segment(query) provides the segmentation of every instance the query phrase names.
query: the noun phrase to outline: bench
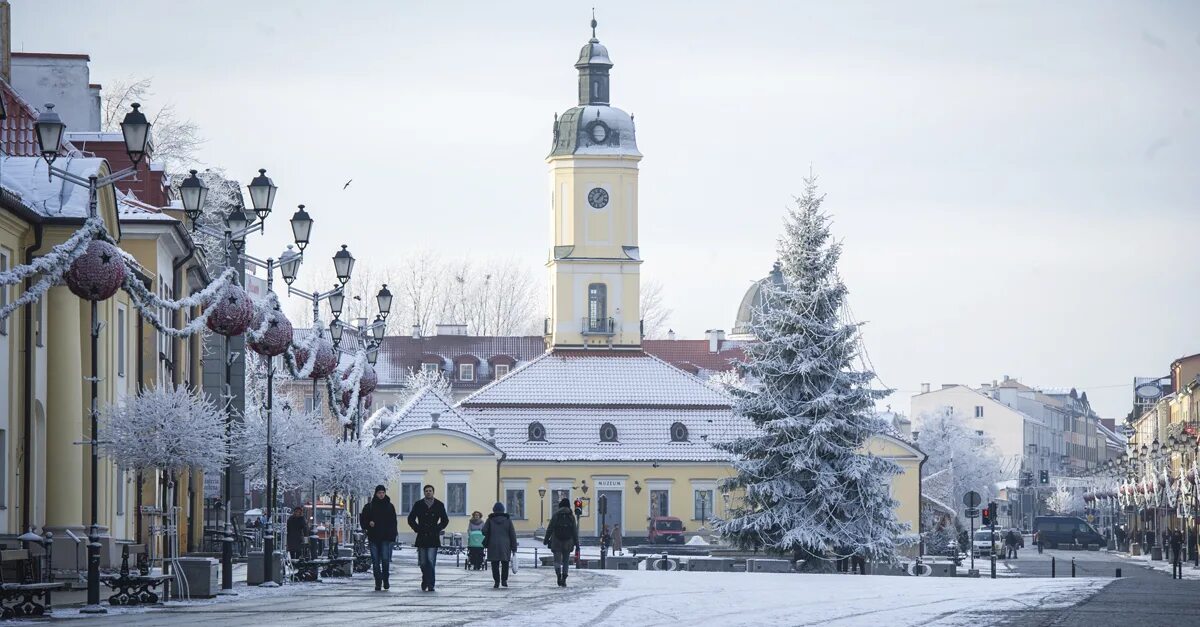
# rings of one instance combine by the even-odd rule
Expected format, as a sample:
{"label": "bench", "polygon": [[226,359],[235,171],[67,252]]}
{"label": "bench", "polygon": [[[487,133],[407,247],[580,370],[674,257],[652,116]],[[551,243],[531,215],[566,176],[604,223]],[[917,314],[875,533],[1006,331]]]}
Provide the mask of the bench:
{"label": "bench", "polygon": [[[27,550],[0,550],[0,611],[0,618],[6,619],[22,617],[39,617],[51,614],[51,592],[65,588],[65,583],[41,582],[37,580],[37,569]],[[12,582],[4,574],[5,567],[16,563],[16,572]],[[38,601],[44,599],[44,604]]]}
{"label": "bench", "polygon": [[329,558],[325,559],[326,565],[321,571],[321,576],[326,577],[347,577],[352,576],[352,562],[356,559],[352,557],[340,557]]}
{"label": "bench", "polygon": [[311,558],[307,559],[292,560],[292,564],[295,571],[292,575],[292,580],[296,582],[320,582],[320,572],[330,566],[330,560],[322,558]]}
{"label": "bench", "polygon": [[[169,581],[174,578],[170,575],[149,575],[149,565],[139,556],[146,555],[146,544],[136,545],[127,544],[122,546],[122,564],[118,574],[101,575],[100,580],[115,593],[108,598],[111,606],[130,606],[160,603],[160,595],[154,590],[162,585],[164,597],[169,595]],[[143,567],[131,572],[129,562],[131,554],[136,561],[142,561]]]}

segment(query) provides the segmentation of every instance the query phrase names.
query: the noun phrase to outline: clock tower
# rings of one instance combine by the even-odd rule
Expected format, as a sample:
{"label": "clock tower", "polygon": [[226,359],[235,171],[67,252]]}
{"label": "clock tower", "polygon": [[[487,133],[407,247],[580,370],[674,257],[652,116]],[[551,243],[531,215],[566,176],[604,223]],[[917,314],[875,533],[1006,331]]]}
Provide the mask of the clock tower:
{"label": "clock tower", "polygon": [[592,18],[592,37],[583,47],[575,65],[579,73],[579,104],[555,118],[552,151],[546,159],[550,167],[552,205],[549,298],[550,310],[545,332],[549,348],[641,349],[640,286],[640,254],[638,244],[638,164],[642,157],[636,146],[634,120],[628,113],[609,105],[609,71],[612,66],[607,50],[596,37],[597,22]]}

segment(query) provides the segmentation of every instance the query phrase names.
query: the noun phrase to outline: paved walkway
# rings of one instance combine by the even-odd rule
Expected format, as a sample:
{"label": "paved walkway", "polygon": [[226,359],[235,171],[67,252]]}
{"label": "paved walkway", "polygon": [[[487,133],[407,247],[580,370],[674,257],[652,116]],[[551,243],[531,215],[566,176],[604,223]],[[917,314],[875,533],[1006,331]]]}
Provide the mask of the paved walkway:
{"label": "paved walkway", "polygon": [[392,585],[390,591],[374,592],[372,576],[362,573],[350,579],[330,578],[319,584],[290,584],[284,589],[274,590],[236,586],[238,597],[186,603],[170,603],[158,608],[132,611],[117,610],[103,617],[84,617],[71,610],[56,610],[56,621],[74,626],[113,625],[144,627],[165,625],[214,627],[240,625],[268,625],[309,626],[337,624],[354,625],[394,625],[398,624],[457,625],[498,616],[534,606],[568,600],[582,588],[616,586],[615,580],[586,571],[572,571],[568,589],[557,588],[552,568],[524,568],[510,577],[509,588],[493,589],[490,571],[468,571],[454,567],[453,562],[439,564],[436,593],[426,593],[419,590],[420,572],[412,562],[393,564]]}

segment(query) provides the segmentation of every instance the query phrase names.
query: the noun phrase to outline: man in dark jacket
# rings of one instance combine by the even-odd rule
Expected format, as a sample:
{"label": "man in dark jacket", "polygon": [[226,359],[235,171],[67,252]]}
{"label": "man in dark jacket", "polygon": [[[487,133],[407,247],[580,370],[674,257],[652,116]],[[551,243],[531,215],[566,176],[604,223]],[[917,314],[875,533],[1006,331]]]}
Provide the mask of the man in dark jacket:
{"label": "man in dark jacket", "polygon": [[1172,529],[1169,534],[1168,540],[1170,547],[1172,567],[1172,574],[1173,578],[1182,579],[1182,549],[1184,540],[1181,532],[1177,529]]}
{"label": "man in dark jacket", "polygon": [[569,499],[563,498],[559,503],[545,534],[545,544],[552,552],[554,559],[554,566],[559,586],[564,588],[569,569],[569,560],[571,554],[579,544],[578,527]]}
{"label": "man in dark jacket", "polygon": [[288,518],[286,526],[286,546],[292,560],[300,560],[304,555],[304,544],[308,535],[308,528],[307,521],[302,507],[298,507],[293,509],[290,517]]}
{"label": "man in dark jacket", "polygon": [[372,563],[376,591],[390,588],[389,576],[392,547],[397,537],[397,516],[396,511],[388,496],[384,485],[377,485],[373,499],[365,504],[360,515],[360,526],[367,536]]}
{"label": "man in dark jacket", "polygon": [[424,498],[415,502],[407,518],[409,526],[416,534],[414,545],[417,550],[418,563],[422,573],[422,590],[433,592],[435,585],[435,568],[438,548],[440,547],[440,534],[450,522],[444,504],[440,501],[434,498],[434,487],[426,484],[423,488]]}

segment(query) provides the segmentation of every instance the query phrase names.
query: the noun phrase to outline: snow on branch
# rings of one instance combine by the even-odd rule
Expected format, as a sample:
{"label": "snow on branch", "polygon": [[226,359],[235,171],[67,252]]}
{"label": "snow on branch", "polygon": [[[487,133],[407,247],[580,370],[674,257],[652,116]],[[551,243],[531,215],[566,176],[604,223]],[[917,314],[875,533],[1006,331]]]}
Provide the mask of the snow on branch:
{"label": "snow on branch", "polygon": [[54,247],[46,254],[39,257],[29,264],[20,265],[0,274],[0,285],[6,286],[16,284],[25,279],[37,275],[41,275],[35,284],[16,299],[0,309],[0,320],[6,319],[19,308],[40,299],[50,288],[61,283],[64,275],[76,260],[85,254],[91,241],[105,234],[102,218],[94,217],[89,219],[68,240]]}
{"label": "snow on branch", "polygon": [[107,407],[101,417],[99,438],[104,454],[119,464],[134,470],[165,470],[172,473],[190,468],[202,469],[207,472],[221,472],[228,458],[224,419],[213,402],[184,386],[175,386],[168,382],[146,390],[117,404]]}

